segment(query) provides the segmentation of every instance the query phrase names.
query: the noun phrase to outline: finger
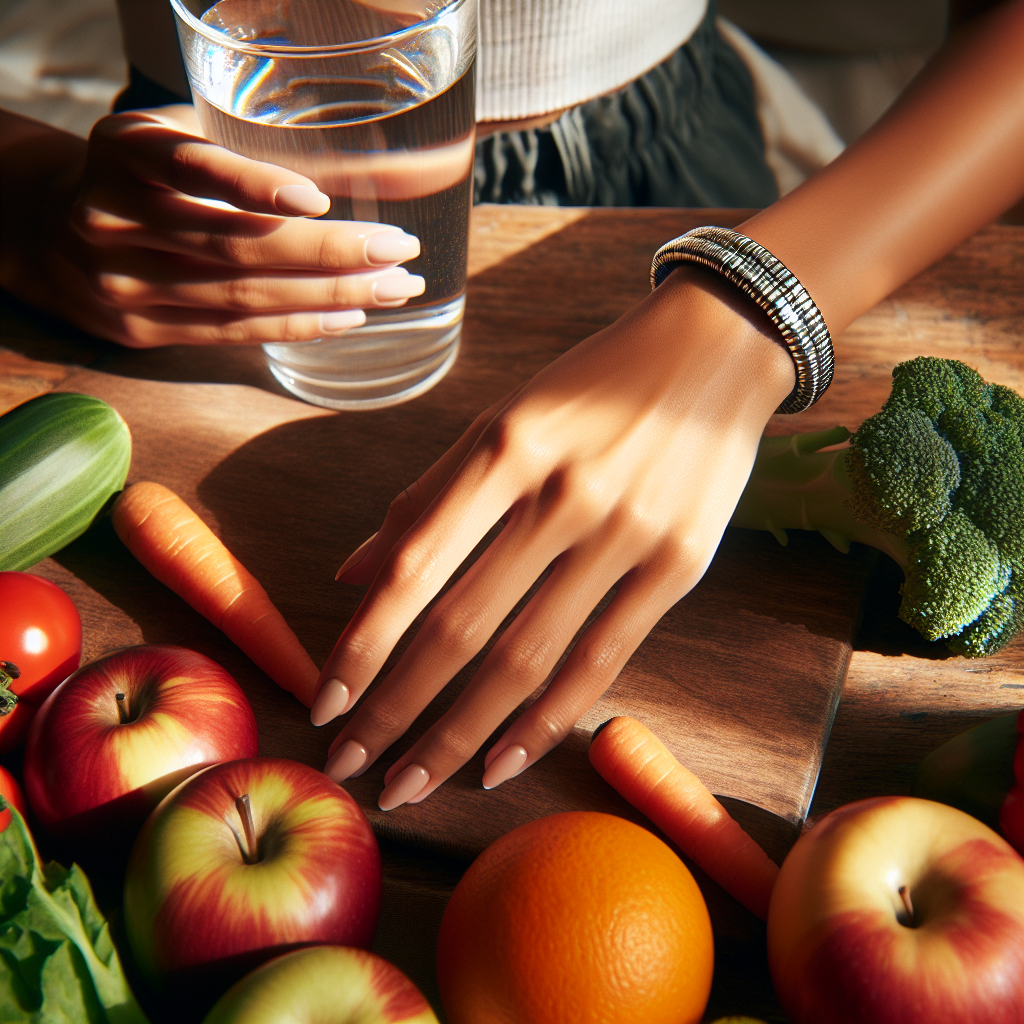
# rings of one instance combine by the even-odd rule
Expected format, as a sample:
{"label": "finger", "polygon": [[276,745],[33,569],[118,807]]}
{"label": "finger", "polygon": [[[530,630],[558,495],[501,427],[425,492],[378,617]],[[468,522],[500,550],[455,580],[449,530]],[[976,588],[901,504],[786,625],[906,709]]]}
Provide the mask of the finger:
{"label": "finger", "polygon": [[[549,677],[566,648],[592,611],[632,563],[634,554],[621,544],[604,543],[582,545],[563,556],[536,595],[496,643],[476,675],[451,708],[428,732],[387,771],[381,805],[395,806],[391,785],[413,763],[428,773],[429,781],[413,799],[417,803],[465,764],[508,715]],[[516,769],[526,766],[525,757]]]}
{"label": "finger", "polygon": [[119,309],[140,309],[157,306],[172,306],[229,312],[238,315],[299,312],[361,308],[393,308],[425,292],[424,278],[397,266],[371,272],[336,275],[289,273],[260,274],[228,269],[222,265],[186,259],[173,255],[138,249],[120,251],[92,276],[94,290],[100,299]]}
{"label": "finger", "polygon": [[505,530],[432,609],[402,657],[377,690],[366,699],[335,740],[331,751],[354,739],[367,751],[366,767],[406,731],[408,727],[444,686],[480,651],[511,610],[561,550],[563,526],[555,515],[538,525],[532,509],[514,516]]}
{"label": "finger", "polygon": [[176,193],[151,190],[126,182],[118,189],[116,181],[90,193],[73,211],[71,225],[91,246],[155,250],[237,267],[270,270],[301,270],[338,273],[390,266],[415,258],[420,252],[419,240],[394,226],[360,221],[286,219],[215,207]]}
{"label": "finger", "polygon": [[371,582],[383,561],[397,542],[427,509],[463,462],[489,424],[521,391],[524,384],[479,415],[453,446],[418,479],[392,501],[380,530],[353,552],[337,572],[336,579],[352,584],[366,584]]}
{"label": "finger", "polygon": [[157,307],[141,311],[122,312],[104,334],[131,348],[149,348],[170,345],[254,345],[258,344],[307,341],[326,336],[339,336],[347,330],[365,323],[365,314],[360,310],[327,311],[240,317],[214,311],[190,310],[177,307]]}
{"label": "finger", "polygon": [[79,264],[60,251],[54,254],[54,276],[62,282],[60,302],[79,326],[98,336],[110,339],[131,348],[143,349],[171,345],[250,345],[271,342],[306,341],[322,337],[339,336],[347,330],[365,324],[365,314],[361,309],[315,311],[247,317],[224,311],[190,309],[179,307],[153,307],[137,310],[119,310],[98,298],[94,283]]}
{"label": "finger", "polygon": [[193,196],[222,201],[249,212],[292,216],[321,216],[330,209],[330,200],[310,178],[274,164],[253,160],[230,151],[202,137],[184,132],[169,120],[162,120],[155,111],[138,111],[104,117],[95,125],[90,141],[99,161],[107,161],[121,168],[143,184],[160,186]]}
{"label": "finger", "polygon": [[611,685],[635,651],[669,608],[693,588],[703,575],[703,565],[688,570],[664,561],[655,561],[634,570],[623,579],[614,598],[577,643],[564,664],[539,698],[516,720],[486,754],[483,786],[490,789],[523,772],[567,737],[579,719]]}
{"label": "finger", "polygon": [[[321,694],[313,704],[318,711],[329,704],[333,716],[351,708],[382,667],[391,650],[422,609],[435,598],[454,572],[519,496],[523,485],[518,470],[503,468],[507,445],[500,433],[494,435],[488,425],[457,474],[442,489],[439,495],[388,554],[364,599],[337,642],[320,675]],[[348,695],[343,704],[331,693]]]}

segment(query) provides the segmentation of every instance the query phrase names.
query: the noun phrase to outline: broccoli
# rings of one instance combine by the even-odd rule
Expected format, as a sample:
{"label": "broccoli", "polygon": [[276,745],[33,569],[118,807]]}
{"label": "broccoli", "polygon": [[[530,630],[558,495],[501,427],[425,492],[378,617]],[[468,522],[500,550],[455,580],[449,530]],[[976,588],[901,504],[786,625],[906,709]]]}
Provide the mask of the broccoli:
{"label": "broccoli", "polygon": [[[1009,387],[987,384],[973,369],[955,360],[922,356],[894,367],[892,392],[881,410],[864,422],[852,437],[845,427],[790,436],[763,438],[748,482],[731,521],[732,526],[768,530],[784,545],[787,529],[817,530],[840,551],[848,552],[851,540],[867,544],[889,554],[905,572],[899,616],[929,640],[943,639],[952,650],[969,658],[992,655],[1024,629],[1024,399]],[[848,447],[834,447],[849,439]]]}

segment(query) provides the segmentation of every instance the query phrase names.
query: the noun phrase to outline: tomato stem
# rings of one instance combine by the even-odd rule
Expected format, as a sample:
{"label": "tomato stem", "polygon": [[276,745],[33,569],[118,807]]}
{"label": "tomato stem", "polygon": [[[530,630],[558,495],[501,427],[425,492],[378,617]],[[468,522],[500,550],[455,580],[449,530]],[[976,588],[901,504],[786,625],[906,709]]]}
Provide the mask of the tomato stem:
{"label": "tomato stem", "polygon": [[10,688],[13,682],[20,677],[21,673],[16,664],[3,660],[0,664],[0,716],[4,716],[10,713],[18,703],[19,698]]}
{"label": "tomato stem", "polygon": [[242,821],[246,844],[243,850],[243,858],[247,864],[255,864],[259,859],[257,842],[249,794],[246,793],[235,799],[236,808]]}

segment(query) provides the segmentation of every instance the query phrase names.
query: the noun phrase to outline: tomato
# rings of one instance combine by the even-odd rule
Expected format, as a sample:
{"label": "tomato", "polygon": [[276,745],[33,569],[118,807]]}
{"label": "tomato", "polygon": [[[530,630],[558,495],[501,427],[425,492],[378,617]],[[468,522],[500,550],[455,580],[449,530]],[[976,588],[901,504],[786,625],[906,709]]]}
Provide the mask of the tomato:
{"label": "tomato", "polygon": [[[23,818],[28,814],[24,796],[20,786],[10,773],[0,766],[0,794],[13,806],[19,811]],[[6,809],[0,813],[0,832],[4,831],[11,820],[10,812]]]}
{"label": "tomato", "polygon": [[0,716],[0,754],[17,746],[24,737],[34,712],[54,688],[79,666],[81,647],[81,621],[73,603],[60,587],[36,575],[14,571],[0,572],[0,662],[9,664],[0,667],[11,680],[9,689],[19,697],[18,705],[9,714]]}

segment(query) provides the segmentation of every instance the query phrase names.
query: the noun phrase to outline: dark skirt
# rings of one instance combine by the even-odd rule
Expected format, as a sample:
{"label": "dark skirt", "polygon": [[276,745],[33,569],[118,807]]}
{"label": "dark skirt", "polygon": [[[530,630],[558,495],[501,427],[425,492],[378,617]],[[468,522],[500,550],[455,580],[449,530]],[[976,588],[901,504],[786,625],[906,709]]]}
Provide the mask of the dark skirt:
{"label": "dark skirt", "polygon": [[[573,108],[548,127],[523,131],[494,133],[476,146],[474,198],[476,202],[585,206],[765,207],[779,198],[775,181],[765,161],[763,140],[757,116],[751,77],[735,51],[723,40],[715,25],[715,2],[711,0],[706,16],[691,38],[662,63],[619,91]],[[129,85],[115,101],[115,112],[187,101],[131,68]]]}
{"label": "dark skirt", "polygon": [[476,145],[475,200],[481,202],[597,206],[764,207],[778,199],[777,185],[766,163],[750,75],[737,54],[716,30],[713,1],[704,20],[692,37],[661,64],[621,90],[573,108],[547,128],[494,134]]}

